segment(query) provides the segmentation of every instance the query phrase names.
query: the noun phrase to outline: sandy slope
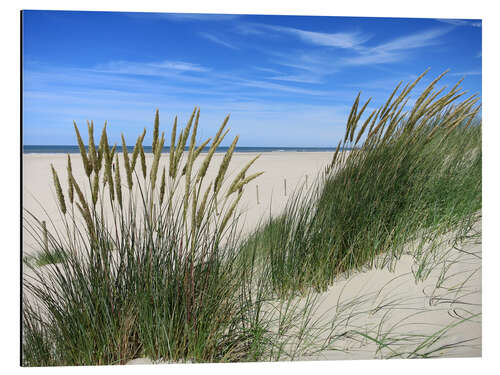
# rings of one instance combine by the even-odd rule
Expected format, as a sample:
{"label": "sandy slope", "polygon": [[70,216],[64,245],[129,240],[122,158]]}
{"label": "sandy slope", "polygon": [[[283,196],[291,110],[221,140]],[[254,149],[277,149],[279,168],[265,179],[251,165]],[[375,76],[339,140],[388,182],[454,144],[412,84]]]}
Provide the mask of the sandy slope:
{"label": "sandy slope", "polygon": [[392,272],[386,269],[376,269],[354,274],[346,280],[340,280],[319,297],[322,303],[315,316],[322,316],[323,321],[337,326],[330,334],[329,349],[317,355],[301,358],[305,360],[311,359],[412,358],[441,356],[448,357],[470,357],[481,356],[481,255],[481,222],[477,222],[473,229],[477,236],[460,244],[451,243],[445,236],[441,237],[435,251],[436,257],[430,266],[432,270],[425,280],[416,280],[415,274],[420,261],[409,254],[403,256],[396,263]]}

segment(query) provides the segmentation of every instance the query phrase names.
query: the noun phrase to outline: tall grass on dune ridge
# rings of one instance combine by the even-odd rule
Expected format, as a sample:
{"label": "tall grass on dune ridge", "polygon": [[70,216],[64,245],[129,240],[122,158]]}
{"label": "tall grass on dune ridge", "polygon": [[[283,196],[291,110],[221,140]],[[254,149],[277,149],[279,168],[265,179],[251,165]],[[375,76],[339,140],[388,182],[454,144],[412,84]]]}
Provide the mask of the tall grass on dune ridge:
{"label": "tall grass on dune ridge", "polygon": [[[415,101],[412,107],[406,107],[412,90],[427,72],[401,89],[399,84],[384,105],[368,114],[362,123],[361,118],[370,100],[361,107],[359,94],[355,101],[347,122],[345,136],[338,145],[332,160],[313,189],[298,191],[289,201],[284,213],[278,217],[270,219],[250,236],[245,246],[257,252],[272,265],[272,284],[280,296],[295,290],[303,290],[311,286],[323,290],[341,274],[362,268],[390,264],[401,256],[410,241],[417,243],[412,254],[421,265],[416,277],[425,277],[425,243],[452,229],[467,225],[477,219],[481,206],[481,124],[477,116],[479,111],[478,98],[473,96],[463,99],[465,93],[460,87],[460,81],[447,92],[434,88],[444,74],[436,78]],[[347,147],[352,147],[352,151],[342,152]]]}

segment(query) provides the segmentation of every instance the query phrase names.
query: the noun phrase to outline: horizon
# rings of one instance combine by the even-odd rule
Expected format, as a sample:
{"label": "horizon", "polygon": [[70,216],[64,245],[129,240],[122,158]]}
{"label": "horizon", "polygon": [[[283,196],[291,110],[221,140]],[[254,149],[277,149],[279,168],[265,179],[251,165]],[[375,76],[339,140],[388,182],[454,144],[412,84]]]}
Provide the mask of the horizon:
{"label": "horizon", "polygon": [[127,143],[132,145],[145,126],[148,132],[144,142],[150,143],[155,109],[160,111],[160,129],[169,135],[176,114],[179,128],[184,126],[195,106],[200,107],[199,139],[205,139],[215,133],[227,114],[231,114],[228,127],[232,129],[221,146],[228,146],[236,134],[240,136],[239,147],[277,147],[334,148],[344,133],[346,121],[352,104],[359,91],[363,102],[372,97],[366,113],[383,104],[398,83],[412,81],[427,68],[431,69],[414,91],[413,98],[431,81],[445,70],[451,69],[437,87],[451,86],[465,75],[462,88],[481,97],[482,64],[481,21],[460,19],[247,15],[65,11],[28,11],[23,12],[23,145],[50,146],[68,146],[76,144],[73,127],[74,119],[86,141],[85,120],[93,120],[97,135],[107,119],[110,142],[121,144],[120,133],[124,133]]}
{"label": "horizon", "polygon": [[[328,150],[328,151],[336,149],[336,146],[326,146],[322,147],[306,146],[294,145],[296,146],[282,146],[278,145],[268,146],[257,146],[253,145],[247,146],[236,145],[235,150],[236,152],[239,149],[309,149]],[[23,148],[38,148],[36,147],[44,148],[48,148],[73,149],[76,151],[73,153],[80,153],[79,146],[76,144],[72,145],[68,144],[67,145],[31,144],[23,144]],[[215,152],[225,152],[230,146],[219,146]],[[144,145],[144,152],[151,152],[152,146]],[[170,152],[170,145],[164,145],[162,152]],[[132,151],[136,145],[132,144],[127,145],[127,150]],[[117,151],[122,151],[122,145],[115,143]],[[210,144],[202,148],[202,153],[209,150]],[[186,146],[183,151],[188,151],[190,146]],[[343,149],[349,150],[353,147],[344,147]],[[84,145],[88,152],[88,144],[84,144]],[[22,153],[26,153],[24,149]],[[59,152],[65,152],[64,150]],[[32,151],[27,153],[33,153]]]}

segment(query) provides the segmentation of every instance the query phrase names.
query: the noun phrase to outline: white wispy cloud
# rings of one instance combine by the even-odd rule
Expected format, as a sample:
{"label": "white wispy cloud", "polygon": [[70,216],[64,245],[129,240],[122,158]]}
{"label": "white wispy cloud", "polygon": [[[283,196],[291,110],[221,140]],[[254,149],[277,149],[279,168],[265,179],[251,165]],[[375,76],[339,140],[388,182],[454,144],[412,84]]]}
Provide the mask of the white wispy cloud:
{"label": "white wispy cloud", "polygon": [[292,35],[306,43],[318,46],[328,47],[343,48],[347,49],[351,48],[355,48],[370,39],[371,35],[365,34],[358,32],[346,32],[328,33],[305,30],[290,27],[271,25],[252,23],[242,23],[237,26],[236,30],[241,33],[247,35],[251,34],[258,35],[262,35],[270,36],[269,31],[273,31],[276,33]]}
{"label": "white wispy cloud", "polygon": [[256,66],[252,67],[252,68],[263,72],[275,74],[280,74],[281,72],[275,69],[264,67]]}
{"label": "white wispy cloud", "polygon": [[322,81],[318,75],[308,74],[298,73],[300,74],[288,74],[279,70],[275,69],[259,67],[254,67],[252,68],[262,72],[272,74],[272,76],[263,77],[266,79],[282,81],[302,83],[322,83]]}
{"label": "white wispy cloud", "polygon": [[[102,64],[94,68],[82,69],[54,69],[43,71],[25,71],[25,82],[30,85],[25,89],[29,90],[33,87],[48,92],[68,87],[80,87],[84,90],[91,88],[98,90],[105,96],[104,91],[112,87],[119,91],[128,93],[127,95],[148,93],[156,96],[163,93],[175,93],[175,95],[202,97],[222,97],[226,96],[258,98],[285,95],[289,97],[296,95],[325,96],[333,96],[333,92],[327,92],[322,90],[306,89],[285,83],[302,82],[315,80],[305,76],[287,77],[285,73],[273,70],[271,78],[250,76],[245,70],[237,72],[221,72],[217,71],[201,72],[196,76],[182,72],[156,68],[151,68],[152,65],[165,65],[171,67],[171,64],[148,63],[138,64],[123,62]],[[268,81],[270,79],[284,81],[283,84]],[[262,90],[250,90],[255,87]]]}
{"label": "white wispy cloud", "polygon": [[[409,51],[440,44],[441,37],[452,30],[453,26],[430,29],[399,37],[393,39],[374,46],[366,46],[366,42],[370,40],[372,35],[361,32],[346,32],[326,33],[281,26],[252,23],[242,23],[237,26],[238,32],[248,35],[255,35],[266,38],[287,35],[293,36],[312,46],[319,47],[328,47],[321,50],[325,55],[319,57],[309,50],[304,56],[312,56],[315,60],[307,61],[296,56],[292,58],[277,58],[273,63],[304,71],[309,71],[319,76],[336,72],[343,66],[393,63],[403,60],[409,56]],[[350,56],[332,59],[332,52],[329,52],[329,48],[337,48],[345,50]],[[275,56],[276,51],[269,51],[268,54]],[[316,77],[310,80],[318,83],[319,79]],[[283,75],[294,77],[296,74]],[[274,30],[274,35],[268,32]],[[331,62],[335,60],[335,67]]]}
{"label": "white wispy cloud", "polygon": [[196,77],[193,73],[201,74],[211,71],[211,69],[201,65],[188,62],[163,60],[164,61],[152,62],[113,61],[103,64],[99,64],[90,70],[95,72],[113,74],[163,77],[177,79],[189,82],[203,82],[204,78],[198,75]]}
{"label": "white wispy cloud", "polygon": [[[247,75],[242,72],[225,72],[213,71],[206,67],[188,62],[170,61],[137,63],[124,61],[118,61],[99,65],[89,71],[104,74],[120,75],[127,76],[151,76],[163,78],[167,78],[169,83],[177,81],[193,83],[197,85],[197,89],[201,85],[206,88],[210,88],[215,90],[223,84],[224,90],[228,90],[245,87],[261,88],[265,91],[261,93],[267,95],[272,94],[285,93],[303,95],[328,95],[325,91],[319,90],[307,89],[290,85],[269,82],[269,80],[296,83],[306,83],[313,84],[322,83],[321,79],[322,75],[312,67],[307,68],[307,74],[299,73],[281,72],[277,70],[271,70],[274,75],[260,79],[249,79]],[[305,54],[299,61],[315,61],[314,57],[307,57]],[[200,73],[195,75],[187,73]]]}
{"label": "white wispy cloud", "polygon": [[[152,123],[155,108],[159,108],[162,128],[169,129],[175,115],[179,115],[179,124],[185,124],[195,104],[200,106],[202,111],[199,133],[201,138],[206,138],[215,132],[225,116],[230,113],[231,135],[239,134],[242,140],[240,145],[331,146],[343,133],[343,125],[350,107],[342,104],[332,105],[331,101],[322,104],[320,100],[315,100],[313,104],[304,103],[303,97],[277,103],[268,99],[269,95],[277,95],[281,92],[293,94],[297,91],[290,87],[257,81],[234,82],[233,88],[238,87],[236,96],[225,87],[220,91],[226,95],[214,97],[215,92],[209,91],[205,95],[195,92],[191,95],[179,95],[179,90],[167,89],[157,82],[147,81],[141,90],[137,90],[135,79],[133,89],[116,88],[110,89],[108,79],[111,75],[101,74],[103,83],[102,88],[86,85],[86,75],[93,76],[97,74],[85,71],[62,71],[58,69],[55,77],[48,71],[45,76],[37,77],[38,83],[42,78],[44,84],[25,92],[24,143],[29,144],[66,144],[73,140],[72,120],[84,125],[86,119],[91,119],[100,126],[108,119],[108,134],[111,143],[120,142],[120,133],[124,133],[126,138],[133,141],[136,134],[142,130],[145,121]],[[43,132],[37,132],[40,123],[50,124],[53,134],[50,138],[46,138],[47,128],[43,127]],[[69,85],[62,85],[64,76],[76,78],[77,74],[82,75],[81,79],[76,79]],[[267,137],[263,140],[255,130],[257,126],[267,129]],[[328,93],[312,90],[299,90],[303,94],[323,95]],[[248,90],[240,97],[243,86],[260,90]],[[54,83],[58,81],[58,85],[44,89],[45,83]],[[128,77],[119,75],[124,84]],[[291,124],[295,124],[293,133],[289,131]],[[228,137],[228,143],[233,138]],[[151,137],[149,132],[146,137]]]}
{"label": "white wispy cloud", "polygon": [[436,21],[437,21],[457,26],[465,26],[478,27],[478,28],[482,27],[482,22],[479,20],[473,20],[453,19],[436,19]]}
{"label": "white wispy cloud", "polygon": [[269,90],[274,91],[278,91],[292,93],[296,94],[313,95],[330,95],[331,93],[323,90],[319,90],[305,89],[293,86],[279,84],[270,82],[255,80],[246,80],[242,79],[237,83],[243,86],[251,87]]}
{"label": "white wispy cloud", "polygon": [[379,64],[390,63],[400,61],[404,59],[405,55],[401,53],[397,53],[393,52],[391,53],[383,51],[377,50],[372,50],[371,52],[367,50],[359,55],[343,59],[342,61],[344,65],[362,65]]}
{"label": "white wispy cloud", "polygon": [[[252,35],[261,36],[266,35],[266,33],[264,29],[261,24],[252,23],[246,22],[241,22],[237,24],[236,24],[234,28],[236,32],[237,32],[244,35]],[[267,34],[267,36],[273,36],[268,33]]]}
{"label": "white wispy cloud", "polygon": [[301,61],[301,56],[293,54],[291,56],[287,56],[283,54],[279,55],[283,57],[280,59],[274,60],[273,63],[283,66],[296,69],[296,70],[309,72],[311,73],[318,74],[322,73],[323,70],[321,66],[322,64],[318,62],[312,63],[305,63]]}
{"label": "white wispy cloud", "polygon": [[273,80],[286,81],[290,82],[305,83],[314,84],[323,83],[323,81],[320,77],[311,75],[309,74],[299,74],[297,75],[281,75],[270,77],[268,77],[268,79]]}
{"label": "white wispy cloud", "polygon": [[266,26],[269,28],[279,32],[291,34],[308,43],[320,46],[343,48],[355,48],[362,44],[371,38],[371,36],[357,32],[348,32],[326,33],[310,31],[287,27],[277,26]]}
{"label": "white wispy cloud", "polygon": [[274,65],[278,65],[283,68],[269,73],[275,73],[270,79],[304,83],[323,83],[325,78],[330,75],[337,72],[338,68],[332,59],[330,53],[323,53],[326,51],[320,51],[303,50],[299,51],[293,51],[293,53],[287,53],[272,51],[266,53],[272,57],[268,60]]}
{"label": "white wispy cloud", "polygon": [[217,37],[212,34],[204,32],[200,32],[199,35],[204,38],[210,41],[215,43],[226,47],[232,49],[239,49],[236,46],[223,40],[218,37]]}
{"label": "white wispy cloud", "polygon": [[205,72],[211,70],[207,68],[200,65],[187,62],[177,61],[164,61],[157,63],[149,63],[146,65],[153,67],[164,69],[174,70],[179,71],[188,71]]}
{"label": "white wispy cloud", "polygon": [[397,38],[393,40],[375,47],[376,50],[388,52],[412,49],[425,47],[437,44],[439,43],[439,37],[449,32],[451,30],[448,28],[440,28],[436,29],[432,29],[420,32]]}
{"label": "white wispy cloud", "polygon": [[408,51],[420,48],[432,46],[441,43],[440,37],[447,33],[452,29],[448,28],[441,28],[437,29],[432,29],[396,38],[390,41],[380,44],[374,47],[364,48],[358,48],[359,55],[344,59],[343,62],[347,65],[360,65],[395,62],[404,59],[407,55]]}

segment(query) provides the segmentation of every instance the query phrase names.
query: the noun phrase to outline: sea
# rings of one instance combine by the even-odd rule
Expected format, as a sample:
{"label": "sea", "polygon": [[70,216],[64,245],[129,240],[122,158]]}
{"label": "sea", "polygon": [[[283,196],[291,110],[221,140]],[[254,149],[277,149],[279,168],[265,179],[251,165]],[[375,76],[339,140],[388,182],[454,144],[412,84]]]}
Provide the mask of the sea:
{"label": "sea", "polygon": [[[236,147],[235,152],[242,153],[281,152],[334,152],[336,147],[257,147],[251,146],[249,147]],[[58,154],[60,153],[65,154],[80,153],[79,147],[74,145],[71,146],[67,145],[23,145],[23,154]],[[218,147],[217,152],[225,153],[229,147],[222,147]],[[151,153],[152,150],[151,146],[144,146],[145,153]],[[127,151],[132,152],[134,146],[127,146]],[[117,145],[117,151],[121,153],[122,147]],[[169,147],[164,147],[163,152],[169,152]],[[210,149],[208,146],[201,152],[206,152]]]}

